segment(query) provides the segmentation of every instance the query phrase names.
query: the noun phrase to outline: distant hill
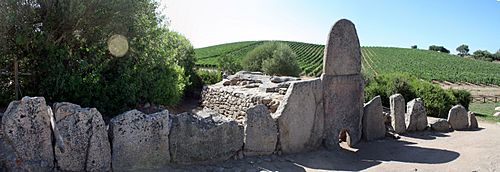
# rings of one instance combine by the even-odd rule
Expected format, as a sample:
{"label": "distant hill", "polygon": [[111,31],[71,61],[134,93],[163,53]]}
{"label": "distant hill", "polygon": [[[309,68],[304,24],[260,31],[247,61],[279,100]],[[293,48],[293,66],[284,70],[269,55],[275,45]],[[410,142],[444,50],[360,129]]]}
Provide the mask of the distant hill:
{"label": "distant hill", "polygon": [[[433,51],[404,48],[379,47],[362,47],[362,70],[365,75],[376,75],[384,73],[401,72],[405,72],[426,80],[434,80],[456,82],[467,82],[477,84],[491,84],[500,85],[500,64],[477,60],[464,58],[453,55]],[[218,45],[196,49],[197,65],[204,66],[216,66],[218,57],[229,56],[239,60],[243,59],[248,52],[268,41],[249,41],[245,42],[238,42]],[[322,60],[324,52],[324,45],[285,41],[278,41],[289,45],[298,56],[298,61],[303,75],[314,76],[319,76],[322,72]]]}

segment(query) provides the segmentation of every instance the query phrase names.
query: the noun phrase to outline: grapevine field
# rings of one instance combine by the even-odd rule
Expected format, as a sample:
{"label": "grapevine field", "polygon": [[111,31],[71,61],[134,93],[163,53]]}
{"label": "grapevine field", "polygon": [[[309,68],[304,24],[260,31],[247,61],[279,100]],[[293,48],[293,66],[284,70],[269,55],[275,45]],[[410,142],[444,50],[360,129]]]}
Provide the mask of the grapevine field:
{"label": "grapevine field", "polygon": [[[500,64],[471,59],[463,58],[453,55],[437,52],[417,49],[378,47],[362,47],[361,51],[362,55],[362,70],[365,75],[377,75],[385,73],[401,72],[410,74],[429,81],[434,80],[456,82],[467,82],[477,84],[489,84],[500,85]],[[239,61],[244,58],[246,54],[266,41],[250,41],[248,42],[241,42],[224,44],[196,49],[197,65],[212,67],[216,66],[218,57],[229,56]],[[302,75],[313,76],[319,76],[322,71],[322,61],[324,50],[324,45],[284,41],[278,41],[289,45],[298,57],[298,62],[302,70]]]}

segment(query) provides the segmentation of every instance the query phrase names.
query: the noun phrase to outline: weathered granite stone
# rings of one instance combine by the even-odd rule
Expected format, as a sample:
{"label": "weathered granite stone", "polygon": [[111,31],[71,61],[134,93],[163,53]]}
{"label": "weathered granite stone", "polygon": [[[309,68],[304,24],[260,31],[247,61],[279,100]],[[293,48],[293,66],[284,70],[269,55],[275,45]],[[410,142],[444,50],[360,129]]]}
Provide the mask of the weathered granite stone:
{"label": "weathered granite stone", "polygon": [[54,166],[54,154],[52,144],[51,117],[53,118],[50,107],[46,105],[45,99],[42,97],[24,97],[19,101],[14,101],[10,103],[2,118],[2,129],[4,133],[3,138],[8,145],[3,145],[11,152],[6,158],[5,165],[8,171],[52,171]]}
{"label": "weathered granite stone", "polygon": [[296,81],[300,80],[300,78],[287,76],[275,76],[271,78],[270,81],[274,83],[281,83],[291,81]]}
{"label": "weathered granite stone", "polygon": [[427,117],[423,103],[421,99],[419,98],[418,98],[408,102],[407,107],[407,112],[405,115],[406,132],[407,131],[422,131],[426,128],[428,123],[427,121]]}
{"label": "weathered granite stone", "polygon": [[499,111],[500,113],[500,107],[496,107],[495,110],[495,111]]}
{"label": "weathered granite stone", "polygon": [[112,162],[113,170],[117,171],[139,169],[147,169],[160,167],[169,163],[170,162],[169,143],[169,134],[170,130],[169,117],[169,112],[166,110],[152,114],[145,114],[136,110],[131,110],[113,118],[110,122],[110,133],[113,151],[112,158]]}
{"label": "weathered granite stone", "polygon": [[94,108],[82,108],[78,105],[65,102],[63,103],[54,103],[54,114],[57,132],[54,132],[54,136],[63,142],[56,142],[55,152],[56,164],[58,169],[64,171],[111,171],[111,151],[105,124],[100,113]]}
{"label": "weathered granite stone", "polygon": [[400,94],[396,94],[391,96],[390,97],[390,111],[392,122],[392,126],[394,129],[396,133],[401,134],[406,132],[405,115],[405,102],[404,97]]}
{"label": "weathered granite stone", "polygon": [[364,139],[368,141],[384,138],[386,130],[385,131],[384,119],[382,103],[381,98],[380,96],[377,96],[367,103],[364,104],[363,126],[362,127],[363,134],[362,134]]}
{"label": "weathered granite stone", "polygon": [[461,105],[456,105],[451,108],[448,115],[448,119],[447,119],[453,129],[456,130],[464,129],[468,128],[469,124],[469,118],[468,120],[467,110]]}
{"label": "weathered granite stone", "polygon": [[448,132],[452,130],[450,125],[447,120],[443,119],[439,119],[433,122],[431,122],[430,126],[432,130],[440,132]]}
{"label": "weathered granite stone", "polygon": [[243,147],[243,131],[233,119],[229,119],[221,115],[206,117],[208,118],[202,118],[198,116],[187,113],[184,113],[172,116],[172,125],[170,133],[170,149],[172,161],[176,163],[183,164],[210,163],[227,160],[237,154]]}
{"label": "weathered granite stone", "polygon": [[280,146],[283,153],[293,153],[302,152],[307,150],[311,150],[320,146],[323,135],[323,121],[324,117],[322,93],[322,85],[320,79],[313,80],[295,82],[291,84],[282,102],[273,116],[278,122]]}
{"label": "weathered granite stone", "polygon": [[275,150],[276,145],[278,137],[278,129],[275,121],[271,116],[267,107],[261,104],[250,108],[246,111],[246,116],[247,120],[245,121],[244,130],[245,135],[244,140],[244,154],[247,156],[264,155],[268,155],[272,154]]}
{"label": "weathered granite stone", "polygon": [[361,55],[360,46],[356,30],[354,25],[350,20],[343,19],[336,22],[330,31],[324,54],[323,65],[324,74],[329,75],[349,75],[360,74],[361,70]]}
{"label": "weathered granite stone", "polygon": [[350,139],[346,142],[353,146],[361,139],[362,131],[361,123],[362,125],[363,105],[363,80],[361,75],[333,76],[323,75],[322,78],[324,96],[325,124],[325,146],[330,149],[339,147],[338,140],[339,142],[339,135],[342,130],[347,130]]}
{"label": "weathered granite stone", "polygon": [[478,124],[477,120],[475,116],[475,113],[471,111],[469,111],[468,114],[468,128],[473,129],[474,129],[478,128]]}

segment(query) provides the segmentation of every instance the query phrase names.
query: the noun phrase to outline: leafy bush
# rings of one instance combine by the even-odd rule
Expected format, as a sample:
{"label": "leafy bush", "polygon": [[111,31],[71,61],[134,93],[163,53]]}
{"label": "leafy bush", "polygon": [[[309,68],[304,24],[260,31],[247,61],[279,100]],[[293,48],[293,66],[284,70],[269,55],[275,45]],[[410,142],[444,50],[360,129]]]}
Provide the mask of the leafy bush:
{"label": "leafy bush", "polygon": [[262,70],[267,74],[271,75],[292,76],[299,76],[301,70],[296,60],[297,56],[292,50],[291,48],[284,44],[279,44],[277,48],[273,53],[272,58],[268,59],[265,60],[262,65]]}
{"label": "leafy bush", "polygon": [[466,107],[468,107],[471,99],[470,95],[471,94],[464,90],[445,90],[438,86],[426,81],[420,80],[410,75],[397,73],[399,74],[392,74],[380,75],[376,77],[365,79],[367,83],[365,89],[364,96],[365,94],[365,101],[368,101],[379,94],[383,101],[383,106],[389,107],[389,97],[394,94],[398,93],[402,95],[407,102],[415,98],[422,98],[428,116],[440,117],[442,118],[447,117],[448,112],[451,107],[457,104],[461,104]]}
{"label": "leafy bush", "polygon": [[450,51],[444,47],[442,46],[431,45],[430,47],[429,45],[429,50],[434,51],[436,51],[446,53],[450,53]]}
{"label": "leafy bush", "polygon": [[412,44],[411,49],[417,49],[418,48],[417,45],[413,45]]}
{"label": "leafy bush", "polygon": [[201,81],[202,81],[203,85],[211,85],[219,82],[222,80],[222,76],[220,71],[214,70],[216,71],[204,70],[198,70],[196,71],[197,77],[198,75]]}
{"label": "leafy bush", "polygon": [[268,42],[257,47],[248,53],[242,62],[243,69],[249,71],[262,71],[262,64],[264,60],[272,58],[274,52],[277,48],[278,47],[278,43],[274,42]]}
{"label": "leafy bush", "polygon": [[228,56],[224,56],[218,59],[218,66],[219,70],[227,72],[230,74],[233,74],[241,70],[242,68],[239,62],[237,62],[235,58]]}

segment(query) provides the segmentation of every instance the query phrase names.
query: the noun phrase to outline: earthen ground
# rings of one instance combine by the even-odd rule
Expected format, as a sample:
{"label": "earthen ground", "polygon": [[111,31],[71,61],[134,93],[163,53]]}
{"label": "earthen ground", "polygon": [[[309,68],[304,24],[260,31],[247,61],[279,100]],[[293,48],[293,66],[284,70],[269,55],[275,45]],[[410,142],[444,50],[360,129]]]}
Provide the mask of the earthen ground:
{"label": "earthen ground", "polygon": [[479,121],[480,129],[473,131],[457,131],[446,133],[440,133],[427,131],[403,135],[401,139],[397,140],[389,138],[371,142],[363,142],[357,145],[356,149],[332,151],[322,149],[317,151],[306,153],[282,156],[272,156],[245,158],[241,160],[231,160],[222,164],[170,167],[159,170],[188,171],[307,171],[500,171],[500,150],[498,146],[500,142],[498,135],[500,132],[500,124],[484,121]]}

